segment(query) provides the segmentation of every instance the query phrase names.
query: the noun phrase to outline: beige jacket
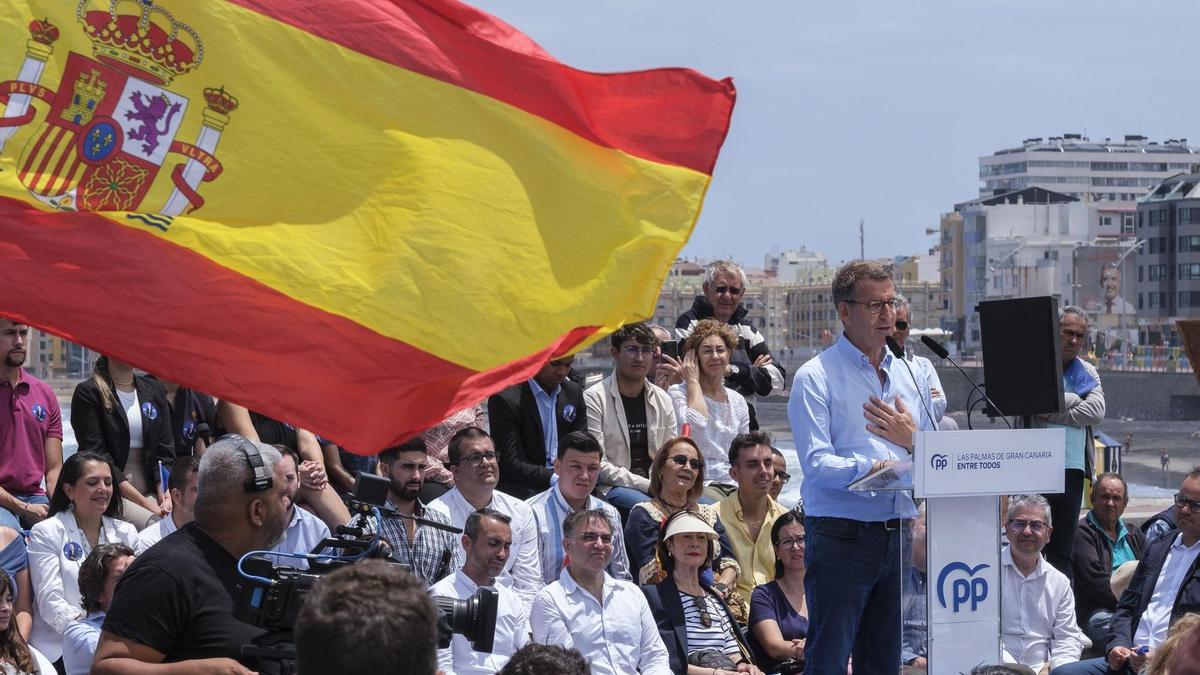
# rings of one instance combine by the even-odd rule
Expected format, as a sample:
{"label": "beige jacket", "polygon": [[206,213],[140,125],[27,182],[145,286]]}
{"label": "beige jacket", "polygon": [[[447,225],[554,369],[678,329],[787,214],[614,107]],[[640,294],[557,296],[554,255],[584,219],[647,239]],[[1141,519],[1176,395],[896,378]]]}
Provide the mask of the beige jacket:
{"label": "beige jacket", "polygon": [[[612,486],[630,487],[648,493],[650,481],[630,471],[631,458],[630,454],[627,421],[614,374],[610,375],[584,392],[589,432],[599,440],[604,453],[598,486],[605,495]],[[661,388],[647,381],[646,386],[647,451],[652,459],[663,442],[676,435],[677,427],[676,417],[670,396]]]}

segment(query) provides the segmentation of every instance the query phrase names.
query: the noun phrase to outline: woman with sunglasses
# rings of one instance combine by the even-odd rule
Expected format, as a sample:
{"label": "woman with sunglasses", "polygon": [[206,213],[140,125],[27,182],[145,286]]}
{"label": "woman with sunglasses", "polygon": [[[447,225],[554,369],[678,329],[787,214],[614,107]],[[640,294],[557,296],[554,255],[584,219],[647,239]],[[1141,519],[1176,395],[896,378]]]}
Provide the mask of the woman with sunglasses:
{"label": "woman with sunglasses", "polygon": [[697,503],[703,488],[704,460],[695,441],[684,436],[667,440],[655,455],[650,468],[650,501],[635,504],[624,527],[631,568],[640,584],[657,584],[666,575],[656,551],[662,524],[672,515],[685,510],[695,513],[714,529],[718,536],[712,565],[704,571],[708,582],[712,584],[714,571],[716,576],[714,587],[725,597],[734,586],[740,570],[714,505]]}
{"label": "woman with sunglasses", "polygon": [[657,544],[657,550],[667,576],[661,583],[642,587],[664,643],[668,650],[672,672],[691,675],[747,673],[757,675],[763,673],[753,663],[751,650],[743,639],[736,620],[720,596],[701,576],[701,572],[711,565],[718,534],[697,512],[681,511],[670,517],[664,525]]}
{"label": "woman with sunglasses", "polygon": [[769,672],[800,673],[808,627],[807,609],[804,585],[805,569],[805,536],[802,513],[794,509],[777,518],[771,532],[776,558],[774,580],[756,587],[751,598],[750,615],[751,643],[758,662]]}
{"label": "woman with sunglasses", "polygon": [[724,385],[731,355],[737,346],[737,334],[729,325],[713,319],[706,319],[699,322],[683,346],[683,362],[684,382],[671,387],[669,393],[676,408],[676,418],[682,434],[688,426],[705,459],[706,471],[703,477],[707,497],[715,502],[731,494],[736,488],[729,475],[728,448],[735,435],[748,432],[750,421],[748,404],[740,393]]}

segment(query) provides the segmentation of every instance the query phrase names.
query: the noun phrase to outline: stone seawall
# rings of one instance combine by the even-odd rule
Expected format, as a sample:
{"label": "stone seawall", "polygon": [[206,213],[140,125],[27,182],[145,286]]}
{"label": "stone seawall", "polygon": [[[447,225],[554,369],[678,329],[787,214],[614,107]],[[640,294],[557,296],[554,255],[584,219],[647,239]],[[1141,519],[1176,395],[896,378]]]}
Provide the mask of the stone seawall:
{"label": "stone seawall", "polygon": [[[1105,397],[1107,418],[1130,418],[1142,420],[1170,420],[1175,421],[1200,420],[1200,388],[1193,373],[1100,371]],[[950,366],[938,366],[937,370],[949,401],[949,411],[964,410],[971,386],[957,370]],[[983,368],[963,368],[975,381],[983,381]]]}

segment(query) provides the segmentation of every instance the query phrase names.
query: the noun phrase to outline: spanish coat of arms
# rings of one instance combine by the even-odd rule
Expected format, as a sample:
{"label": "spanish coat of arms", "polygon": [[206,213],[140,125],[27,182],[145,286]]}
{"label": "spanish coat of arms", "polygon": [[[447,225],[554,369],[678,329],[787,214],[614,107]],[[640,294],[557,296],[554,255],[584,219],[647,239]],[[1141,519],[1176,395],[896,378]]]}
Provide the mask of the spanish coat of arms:
{"label": "spanish coat of arms", "polygon": [[[205,51],[196,31],[150,0],[110,0],[107,9],[89,8],[90,0],[79,1],[75,16],[92,44],[92,57],[70,51],[56,91],[41,82],[60,30],[45,19],[31,21],[25,59],[16,80],[0,81],[0,102],[6,106],[0,119],[0,151],[17,130],[42,118],[30,141],[20,154],[16,167],[20,182],[34,198],[55,209],[94,211],[148,211],[171,217],[202,207],[204,201],[197,191],[200,181],[213,181],[223,169],[213,153],[238,101],[221,87],[205,89],[201,128],[195,144],[182,141],[177,136],[189,107],[189,100],[168,88],[175,79],[200,67]],[[185,160],[168,169],[172,190],[165,203],[156,208],[143,208],[142,201],[172,154]],[[44,117],[38,113],[44,102],[46,111]],[[165,229],[157,220],[150,224]]]}

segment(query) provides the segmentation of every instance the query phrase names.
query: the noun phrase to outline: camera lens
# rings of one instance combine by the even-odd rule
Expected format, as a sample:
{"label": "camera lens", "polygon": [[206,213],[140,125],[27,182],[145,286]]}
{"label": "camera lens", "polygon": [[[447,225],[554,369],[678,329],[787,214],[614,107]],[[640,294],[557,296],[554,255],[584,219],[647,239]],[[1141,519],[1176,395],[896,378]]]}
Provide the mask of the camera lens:
{"label": "camera lens", "polygon": [[480,588],[472,597],[465,599],[435,596],[432,598],[439,612],[438,631],[439,648],[448,648],[453,634],[459,634],[469,641],[475,651],[490,653],[493,647],[498,601],[498,595],[495,590],[488,588]]}

